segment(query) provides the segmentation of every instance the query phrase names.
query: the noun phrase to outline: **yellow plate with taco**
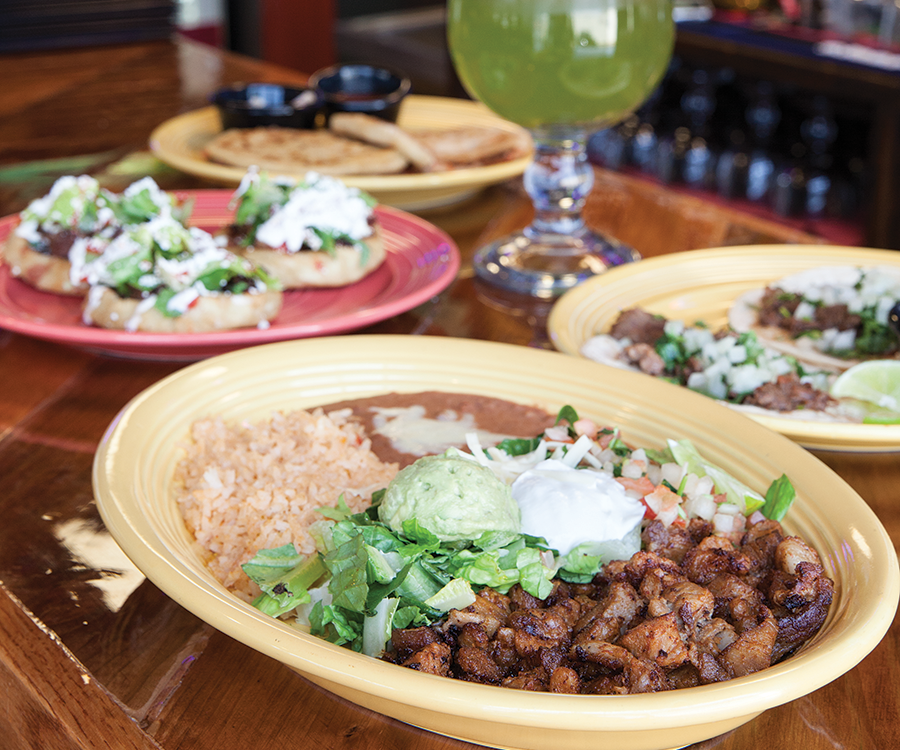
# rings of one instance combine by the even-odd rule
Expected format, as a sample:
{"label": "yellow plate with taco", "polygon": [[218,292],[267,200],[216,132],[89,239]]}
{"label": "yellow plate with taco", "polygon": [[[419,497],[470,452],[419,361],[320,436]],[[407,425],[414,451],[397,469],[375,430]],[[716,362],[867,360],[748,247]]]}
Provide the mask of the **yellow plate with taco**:
{"label": "yellow plate with taco", "polygon": [[[758,294],[783,278],[827,268],[878,269],[884,279],[900,273],[900,254],[895,251],[835,246],[757,245],[689,251],[648,259],[632,265],[615,268],[567,292],[552,309],[548,322],[549,336],[558,350],[584,358],[599,337],[609,337],[624,310],[639,309],[684,328],[704,328],[714,332],[725,329],[750,294]],[[885,423],[885,410],[876,404],[841,398],[843,414],[800,409],[787,412],[756,406],[737,406],[758,421],[811,449],[874,452],[900,452],[900,424]],[[797,360],[804,373],[815,370],[830,374],[819,387],[830,391],[842,371],[857,363],[851,361],[841,368]],[[592,353],[591,359],[631,369],[643,369],[630,363],[614,362]],[[771,342],[754,329],[759,344],[769,350]],[[890,347],[884,355],[887,360],[897,355]],[[725,397],[721,403],[734,407]]]}

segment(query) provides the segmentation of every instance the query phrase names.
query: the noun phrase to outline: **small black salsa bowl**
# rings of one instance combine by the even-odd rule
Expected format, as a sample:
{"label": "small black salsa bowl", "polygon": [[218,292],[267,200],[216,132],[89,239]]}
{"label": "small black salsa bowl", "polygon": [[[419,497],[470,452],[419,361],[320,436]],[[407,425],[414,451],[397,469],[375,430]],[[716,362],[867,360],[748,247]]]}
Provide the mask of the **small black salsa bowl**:
{"label": "small black salsa bowl", "polygon": [[267,83],[251,83],[237,85],[219,90],[211,99],[219,111],[224,129],[243,128],[272,125],[290,128],[315,128],[316,118],[323,105],[323,97],[314,87],[296,87]]}
{"label": "small black salsa bowl", "polygon": [[362,113],[378,117],[392,122],[396,121],[402,99],[409,93],[411,85],[410,79],[404,74],[397,71],[365,64],[346,64],[332,66],[315,72],[309,79],[309,86],[318,90],[323,97],[325,105],[324,110],[327,118],[332,112],[347,112]]}

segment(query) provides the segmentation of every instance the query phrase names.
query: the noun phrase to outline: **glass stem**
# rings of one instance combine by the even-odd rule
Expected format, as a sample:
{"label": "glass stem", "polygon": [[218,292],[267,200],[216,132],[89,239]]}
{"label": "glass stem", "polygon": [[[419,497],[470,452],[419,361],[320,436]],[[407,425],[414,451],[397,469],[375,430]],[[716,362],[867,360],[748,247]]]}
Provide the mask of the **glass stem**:
{"label": "glass stem", "polygon": [[525,234],[576,234],[585,228],[581,213],[594,182],[593,169],[587,158],[586,135],[585,131],[569,129],[564,134],[538,131],[533,132],[535,148],[533,161],[526,169],[523,179],[525,189],[533,201],[535,213],[532,225],[525,230]]}

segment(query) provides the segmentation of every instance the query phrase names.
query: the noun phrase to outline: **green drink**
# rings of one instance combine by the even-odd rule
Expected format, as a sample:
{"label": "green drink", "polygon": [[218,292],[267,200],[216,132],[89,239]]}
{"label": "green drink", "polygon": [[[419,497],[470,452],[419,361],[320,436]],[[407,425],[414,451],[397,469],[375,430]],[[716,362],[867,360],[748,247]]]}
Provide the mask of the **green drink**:
{"label": "green drink", "polygon": [[553,124],[609,126],[639,106],[654,88],[667,68],[673,42],[670,0],[449,0],[448,31],[450,48],[457,73],[471,95],[502,116],[529,128]]}
{"label": "green drink", "polygon": [[471,95],[503,117],[530,129],[534,139],[534,158],[523,174],[523,184],[534,205],[534,219],[526,228],[478,250],[472,264],[478,278],[504,290],[549,299],[611,267],[640,260],[638,251],[586,226],[581,212],[595,180],[586,152],[587,132],[612,125],[642,104],[665,73],[671,54],[674,35],[670,0],[448,0],[448,43],[456,71]]}

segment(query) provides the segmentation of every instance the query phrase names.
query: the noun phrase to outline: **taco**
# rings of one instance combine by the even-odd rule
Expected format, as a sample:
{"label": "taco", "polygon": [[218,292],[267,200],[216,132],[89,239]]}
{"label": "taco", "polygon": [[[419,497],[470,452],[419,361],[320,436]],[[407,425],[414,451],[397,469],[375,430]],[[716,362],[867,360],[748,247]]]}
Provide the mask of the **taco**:
{"label": "taco", "polygon": [[600,363],[661,378],[714,398],[739,411],[797,419],[834,422],[861,422],[865,414],[859,408],[829,396],[829,388],[836,376],[835,372],[804,365],[795,358],[764,346],[752,331],[737,333],[729,330],[715,331],[701,324],[690,325],[636,308],[623,311],[608,332],[588,339],[581,347],[582,356]]}
{"label": "taco", "polygon": [[842,265],[817,267],[787,276],[761,289],[752,290],[740,296],[729,310],[729,326],[737,332],[754,332],[761,343],[810,365],[842,371],[869,359],[900,358],[900,335],[890,324],[891,311],[900,301],[900,266],[887,265],[860,267]]}

